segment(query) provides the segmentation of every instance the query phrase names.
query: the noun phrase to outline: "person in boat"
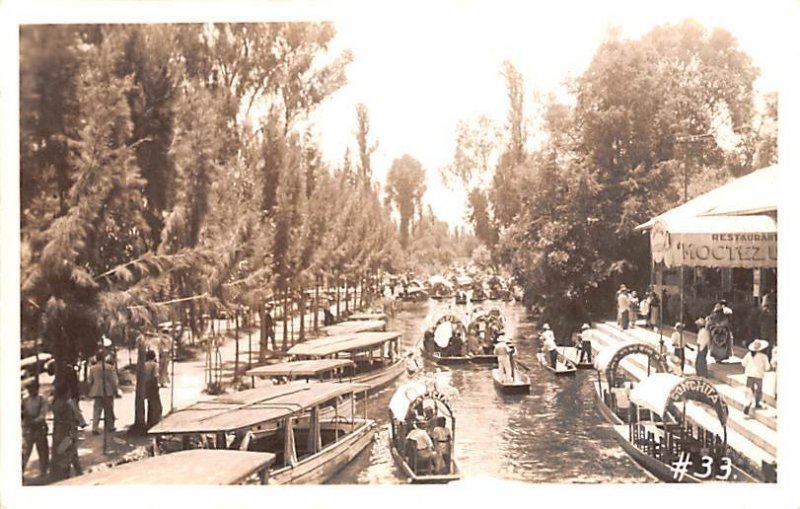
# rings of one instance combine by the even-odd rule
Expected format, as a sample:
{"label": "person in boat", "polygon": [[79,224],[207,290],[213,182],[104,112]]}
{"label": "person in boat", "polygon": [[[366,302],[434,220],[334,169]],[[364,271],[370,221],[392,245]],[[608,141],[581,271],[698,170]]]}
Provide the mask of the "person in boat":
{"label": "person in boat", "polygon": [[430,433],[431,438],[434,445],[434,471],[438,474],[449,474],[451,461],[452,441],[452,435],[450,430],[446,425],[446,418],[443,416],[436,416],[435,423]]}
{"label": "person in boat", "polygon": [[510,350],[503,336],[500,336],[494,348],[494,354],[496,355],[498,362],[498,366],[502,376],[503,381],[512,381],[512,370],[511,365]]}
{"label": "person in boat", "polygon": [[463,348],[464,342],[460,331],[454,331],[453,335],[450,342],[451,356],[463,356]]}
{"label": "person in boat", "polygon": [[585,322],[581,327],[581,331],[577,337],[577,346],[580,351],[578,362],[583,363],[586,358],[585,362],[592,363],[592,346],[591,341],[587,332],[591,327]]}
{"label": "person in boat", "polygon": [[432,328],[425,330],[424,336],[423,343],[424,350],[431,353],[436,350],[436,346],[434,340],[434,333]]}
{"label": "person in boat", "polygon": [[415,473],[419,473],[425,471],[430,471],[434,456],[434,445],[430,436],[425,430],[421,429],[420,423],[415,420],[412,424],[412,428],[406,437],[407,443],[412,442],[407,445],[408,461]]}
{"label": "person in boat", "polygon": [[406,370],[409,376],[413,376],[420,371],[420,366],[418,361],[413,352],[408,352],[405,364]]}
{"label": "person in boat", "polygon": [[541,335],[543,342],[542,350],[549,358],[550,365],[553,369],[557,369],[557,346],[554,335],[548,323],[544,323]]}

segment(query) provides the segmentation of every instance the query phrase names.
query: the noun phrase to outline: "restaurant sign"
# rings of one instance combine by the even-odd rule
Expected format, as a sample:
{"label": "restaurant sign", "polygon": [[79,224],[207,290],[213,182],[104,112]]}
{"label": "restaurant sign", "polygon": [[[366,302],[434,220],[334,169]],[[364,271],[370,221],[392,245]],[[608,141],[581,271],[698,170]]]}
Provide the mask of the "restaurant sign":
{"label": "restaurant sign", "polygon": [[717,233],[698,233],[670,232],[663,223],[657,222],[651,230],[651,247],[653,259],[656,263],[662,262],[668,267],[678,267],[682,265],[687,267],[742,268],[777,268],[777,232]]}

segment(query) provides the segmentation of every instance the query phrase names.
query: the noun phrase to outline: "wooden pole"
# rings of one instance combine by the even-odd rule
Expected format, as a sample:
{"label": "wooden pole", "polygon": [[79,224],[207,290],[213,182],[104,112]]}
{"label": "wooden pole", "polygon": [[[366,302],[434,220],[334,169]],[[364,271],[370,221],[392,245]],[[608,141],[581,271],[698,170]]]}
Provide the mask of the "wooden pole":
{"label": "wooden pole", "polygon": [[235,328],[234,332],[235,336],[235,351],[234,374],[233,380],[235,386],[238,380],[239,368],[239,358],[240,354],[239,341],[239,310],[237,306],[234,317],[234,322]]}
{"label": "wooden pole", "polygon": [[319,278],[315,276],[315,294],[313,311],[313,327],[314,331],[318,331],[318,323],[319,301]]}
{"label": "wooden pole", "polygon": [[305,340],[305,309],[306,311],[305,301],[306,299],[304,287],[300,287],[300,307],[299,312],[300,316],[299,331],[299,341],[301,342]]}

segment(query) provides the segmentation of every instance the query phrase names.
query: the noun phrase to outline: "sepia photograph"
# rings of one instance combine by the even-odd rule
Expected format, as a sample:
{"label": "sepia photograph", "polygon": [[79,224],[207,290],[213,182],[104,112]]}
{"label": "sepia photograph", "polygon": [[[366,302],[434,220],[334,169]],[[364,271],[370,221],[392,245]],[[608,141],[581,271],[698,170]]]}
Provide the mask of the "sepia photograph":
{"label": "sepia photograph", "polygon": [[[779,49],[798,10],[797,2],[499,2],[454,0],[439,3],[225,4],[221,2],[140,2],[76,2],[35,14],[19,7],[5,40],[13,40],[3,92],[5,111],[3,190],[3,478],[18,491],[15,504],[63,486],[261,486],[267,496],[274,485],[347,485],[353,495],[363,486],[425,485],[437,500],[508,485],[617,485],[704,484],[729,496],[746,483],[781,489],[798,478],[781,467],[788,454],[783,406],[778,406],[778,295],[793,291],[778,269],[778,207],[795,169],[784,157],[784,72],[797,65]],[[791,314],[782,318],[781,335],[792,335]],[[593,504],[590,496],[567,500],[566,506]]]}

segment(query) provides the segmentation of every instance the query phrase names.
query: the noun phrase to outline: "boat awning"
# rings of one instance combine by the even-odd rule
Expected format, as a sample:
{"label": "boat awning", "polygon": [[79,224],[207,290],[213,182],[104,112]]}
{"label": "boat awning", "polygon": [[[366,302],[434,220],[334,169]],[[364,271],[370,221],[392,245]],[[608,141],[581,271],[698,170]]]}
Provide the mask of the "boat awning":
{"label": "boat awning", "polygon": [[369,349],[398,338],[403,335],[399,332],[367,332],[355,334],[347,334],[317,339],[298,344],[286,351],[288,355],[324,357],[335,353]]}
{"label": "boat awning", "polygon": [[346,359],[318,359],[316,360],[304,360],[285,362],[269,365],[261,366],[251,369],[246,372],[246,376],[254,376],[277,377],[283,376],[288,377],[314,377],[341,368],[353,366],[353,362]]}
{"label": "boat awning", "polygon": [[387,321],[387,314],[380,312],[374,312],[372,313],[355,313],[349,316],[348,319],[350,321]]}
{"label": "boat awning", "polygon": [[253,474],[273,464],[276,456],[272,453],[231,450],[197,449],[166,454],[124,464],[79,476],[57,483],[56,485],[168,485],[231,485],[243,481]]}
{"label": "boat awning", "polygon": [[334,325],[327,326],[322,328],[323,332],[330,336],[334,336],[349,333],[355,333],[381,331],[385,330],[386,326],[386,322],[382,320],[347,320]]}
{"label": "boat awning", "polygon": [[[688,417],[692,417],[692,413],[704,412],[697,402],[703,403],[715,410],[720,424],[723,428],[727,421],[728,411],[727,406],[720,395],[712,384],[702,377],[682,377],[669,373],[656,373],[637,383],[630,394],[631,401],[641,407],[647,408],[663,418],[670,404],[678,405],[686,401],[686,412]],[[720,428],[709,430],[717,432]],[[711,426],[704,425],[708,430]]]}
{"label": "boat awning", "polygon": [[411,381],[399,387],[390,400],[389,407],[392,414],[396,419],[404,420],[408,411],[409,405],[421,395],[427,393],[427,388],[426,384],[420,381]]}
{"label": "boat awning", "polygon": [[717,215],[726,215],[731,216],[747,214],[762,214],[776,212],[780,181],[779,177],[780,165],[776,165],[754,171],[717,188],[694,198],[685,203],[649,220],[634,229],[639,230],[647,230],[653,227],[658,220],[670,220],[683,217],[693,217]]}
{"label": "boat awning", "polygon": [[742,216],[715,216],[662,218],[656,221],[650,232],[652,259],[657,263],[663,263],[668,267],[724,267],[747,268],[777,268],[777,223],[774,218],[764,215],[744,215]]}
{"label": "boat awning", "polygon": [[594,365],[597,370],[604,371],[619,350],[631,343],[618,342],[604,348],[597,353],[594,361]]}
{"label": "boat awning", "polygon": [[456,280],[458,285],[460,285],[464,286],[472,284],[473,280],[471,277],[467,276],[458,276]]}
{"label": "boat awning", "polygon": [[362,390],[364,386],[358,384],[327,382],[310,384],[289,384],[256,388],[218,397],[214,399],[199,402],[171,413],[150,430],[149,434],[171,434],[228,432],[247,429],[261,423],[278,420],[329,401],[337,397]]}
{"label": "boat awning", "polygon": [[439,275],[434,275],[429,278],[428,283],[432,286],[439,284],[443,285],[449,288],[452,287],[452,283],[443,276]]}

